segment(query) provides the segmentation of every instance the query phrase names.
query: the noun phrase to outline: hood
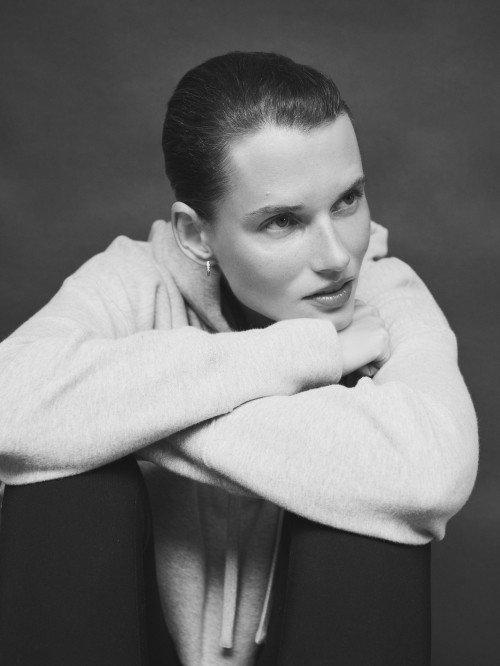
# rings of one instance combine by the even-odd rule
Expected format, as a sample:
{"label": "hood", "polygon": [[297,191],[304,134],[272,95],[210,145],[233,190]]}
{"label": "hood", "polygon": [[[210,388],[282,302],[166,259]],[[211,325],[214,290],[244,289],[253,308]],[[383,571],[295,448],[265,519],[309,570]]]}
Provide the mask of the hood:
{"label": "hood", "polygon": [[[188,305],[205,327],[214,332],[225,332],[234,330],[223,315],[221,307],[221,273],[217,265],[212,266],[210,276],[207,276],[205,266],[188,258],[180,248],[173,233],[171,223],[163,220],[156,220],[152,225],[148,240],[152,246],[153,254],[159,268],[168,267],[168,271]],[[225,556],[221,628],[219,644],[221,648],[232,648],[237,605],[239,566],[238,522],[240,509],[238,496],[229,493],[227,502]],[[258,644],[263,642],[266,635],[272,586],[281,536],[284,510],[280,510],[278,518],[271,565],[269,571],[265,596],[254,641]],[[367,260],[383,257],[387,254],[387,228],[372,221],[370,231],[370,241],[361,269]]]}

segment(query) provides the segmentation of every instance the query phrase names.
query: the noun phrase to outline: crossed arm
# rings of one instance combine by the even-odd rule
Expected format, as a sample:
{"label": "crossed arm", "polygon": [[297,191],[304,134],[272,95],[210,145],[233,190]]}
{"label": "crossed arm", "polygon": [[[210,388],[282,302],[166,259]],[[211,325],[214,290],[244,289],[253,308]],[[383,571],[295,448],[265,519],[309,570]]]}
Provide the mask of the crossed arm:
{"label": "crossed arm", "polygon": [[427,287],[410,266],[393,256],[368,263],[356,295],[377,306],[390,332],[391,358],[372,379],[363,377],[351,388],[335,383],[286,396],[272,396],[254,399],[223,415],[190,427],[142,450],[138,457],[175,472],[243,494],[261,496],[293,512],[330,526],[396,541],[417,544],[443,538],[447,521],[462,507],[471,492],[477,472],[478,437],[476,413],[458,365],[456,337]]}
{"label": "crossed arm", "polygon": [[154,264],[144,257],[145,248],[121,236],[68,278],[51,301],[0,344],[0,478],[8,483],[23,484],[76,474],[133,453],[168,470],[238,492],[265,498],[306,517],[336,527],[413,544],[443,536],[446,522],[464,504],[472,488],[477,470],[478,436],[475,411],[458,366],[456,337],[425,284],[408,265],[395,258],[383,258],[386,251],[383,231],[379,248],[372,242],[359,278],[357,296],[377,306],[389,329],[392,357],[372,379],[363,378],[351,388],[338,384],[342,367],[339,341],[333,325],[323,320],[285,320],[261,330],[212,334],[187,325],[166,331],[151,328],[157,299],[179,298],[159,276]]}

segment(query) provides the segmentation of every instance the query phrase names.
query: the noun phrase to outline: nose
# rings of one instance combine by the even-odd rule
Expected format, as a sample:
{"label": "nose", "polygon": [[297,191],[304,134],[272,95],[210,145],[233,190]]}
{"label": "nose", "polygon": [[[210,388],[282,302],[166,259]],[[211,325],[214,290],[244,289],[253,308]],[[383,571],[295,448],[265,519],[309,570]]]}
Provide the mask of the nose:
{"label": "nose", "polygon": [[310,226],[313,237],[311,246],[312,258],[312,267],[315,272],[330,272],[334,271],[339,273],[343,272],[348,265],[351,258],[349,253],[346,249],[329,215],[326,219],[318,220],[316,224]]}

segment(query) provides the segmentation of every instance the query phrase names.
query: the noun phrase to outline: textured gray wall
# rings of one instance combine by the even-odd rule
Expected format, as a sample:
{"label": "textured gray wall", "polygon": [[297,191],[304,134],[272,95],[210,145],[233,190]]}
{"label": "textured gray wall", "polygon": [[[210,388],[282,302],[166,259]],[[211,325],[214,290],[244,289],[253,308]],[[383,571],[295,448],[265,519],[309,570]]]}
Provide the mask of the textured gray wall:
{"label": "textured gray wall", "polygon": [[2,138],[0,270],[0,340],[42,306],[72,271],[121,233],[144,240],[154,218],[167,216],[171,195],[163,176],[160,138],[165,102],[181,74],[204,59],[231,50],[274,50],[331,73],[355,113],[368,181],[368,192],[373,218],[390,228],[390,252],[410,263],[425,280],[451,322],[459,340],[460,365],[479,413],[482,454],[481,472],[474,495],[465,510],[450,522],[445,541],[434,546],[434,666],[480,666],[498,663],[500,584],[497,563],[500,553],[500,506],[498,438],[498,375],[499,273],[496,267],[500,244],[495,169],[498,162],[494,91],[495,25],[499,21],[494,2],[384,2],[341,0],[334,2],[185,0],[181,1],[30,2],[2,1]]}

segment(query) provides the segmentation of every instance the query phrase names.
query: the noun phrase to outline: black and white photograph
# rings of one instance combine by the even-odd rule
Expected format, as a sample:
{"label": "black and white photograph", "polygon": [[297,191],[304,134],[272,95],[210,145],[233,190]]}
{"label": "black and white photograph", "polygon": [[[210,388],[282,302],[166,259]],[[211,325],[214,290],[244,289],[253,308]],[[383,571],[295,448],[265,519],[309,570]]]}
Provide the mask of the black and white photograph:
{"label": "black and white photograph", "polygon": [[499,9],[492,0],[268,1],[261,0],[41,1],[4,0],[0,7],[1,94],[0,121],[0,665],[4,666],[495,666],[500,663],[500,459],[499,378],[500,274],[498,91]]}

